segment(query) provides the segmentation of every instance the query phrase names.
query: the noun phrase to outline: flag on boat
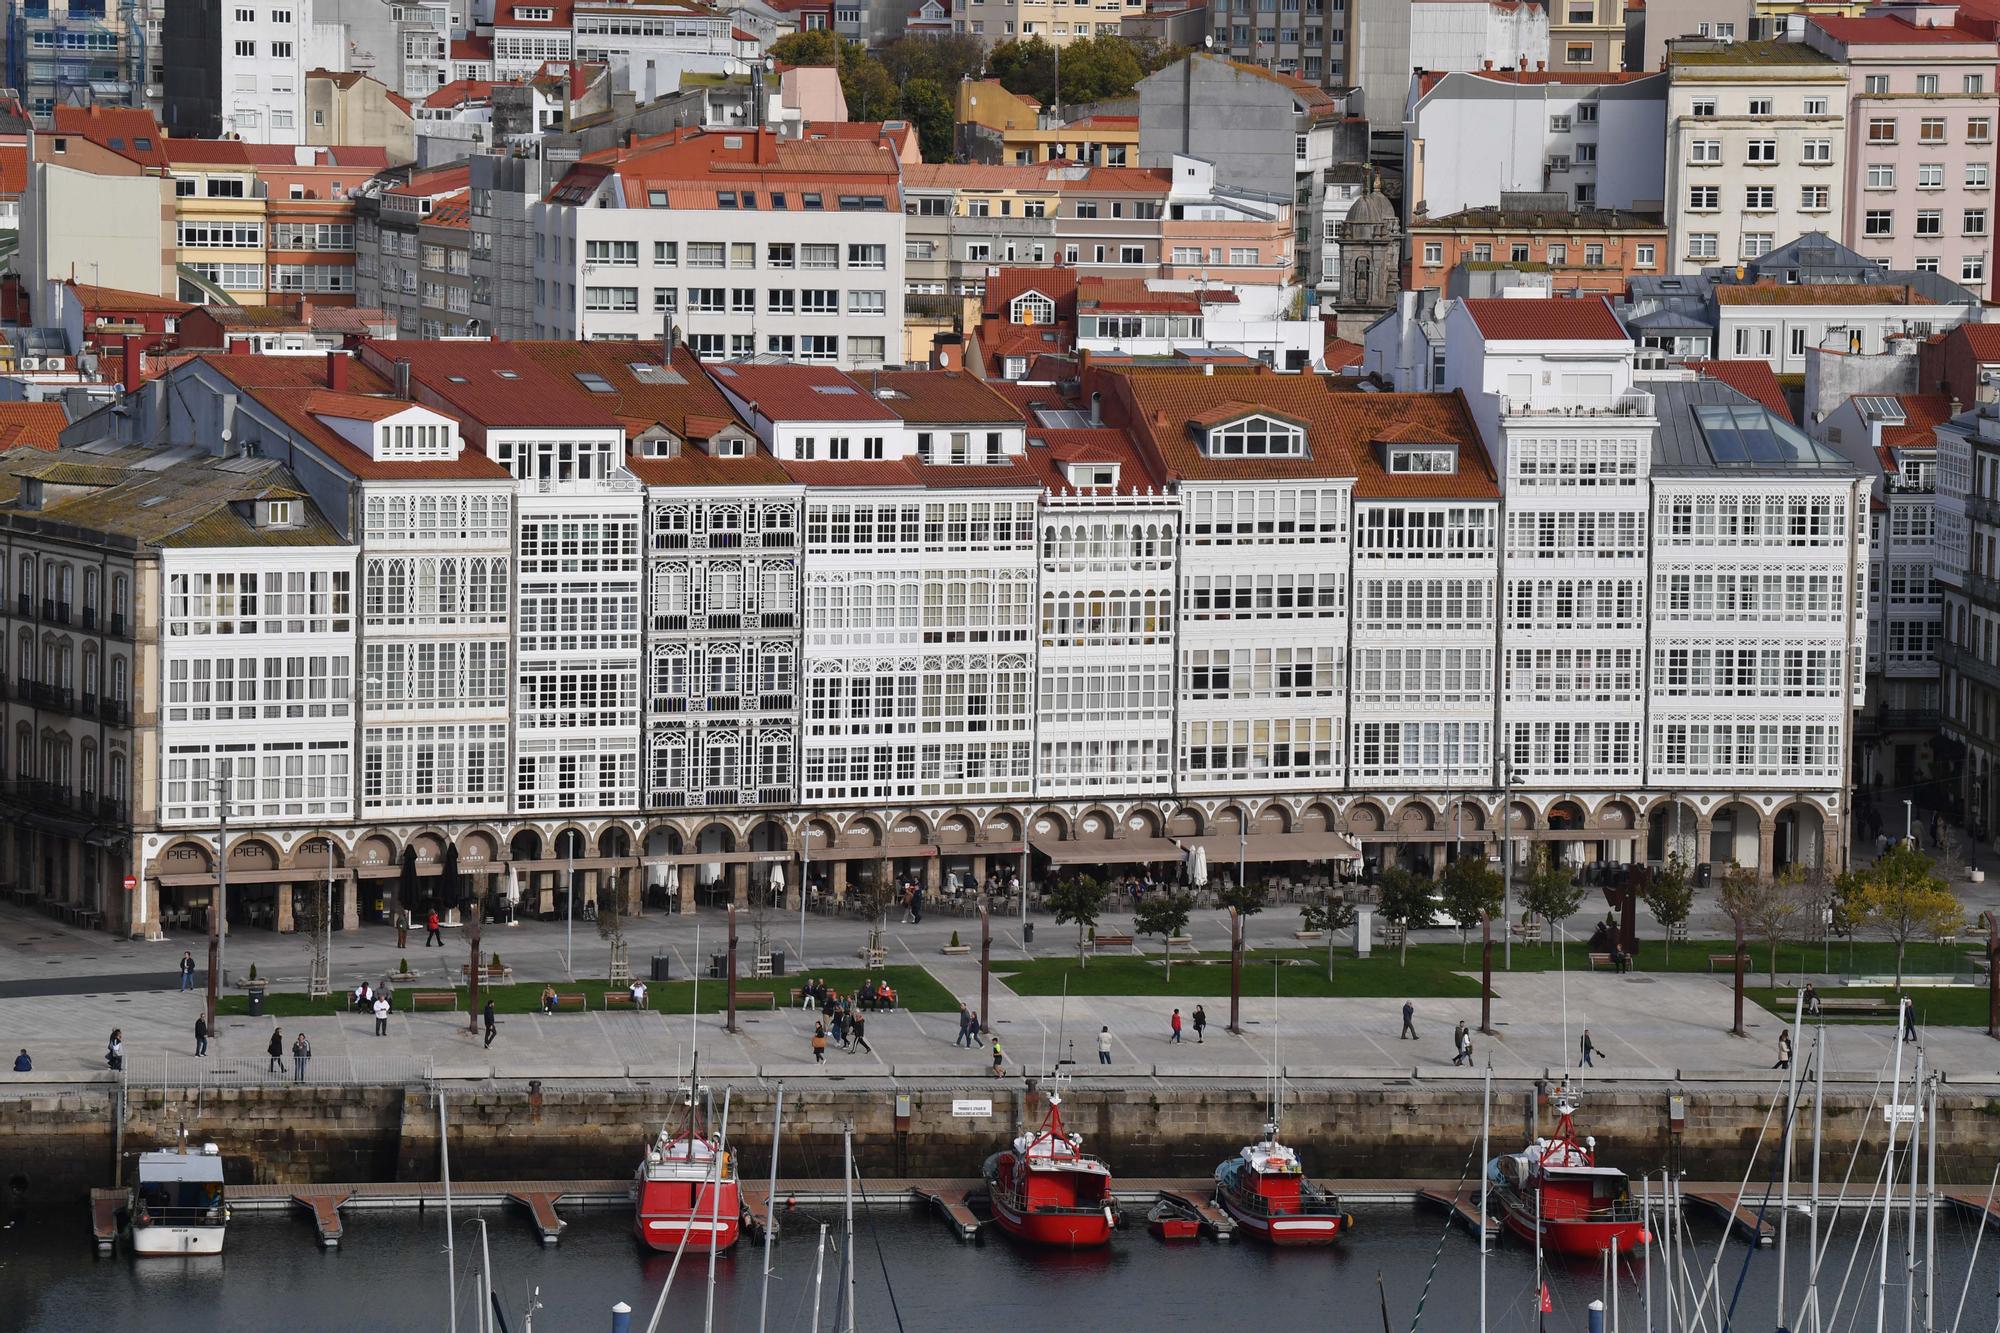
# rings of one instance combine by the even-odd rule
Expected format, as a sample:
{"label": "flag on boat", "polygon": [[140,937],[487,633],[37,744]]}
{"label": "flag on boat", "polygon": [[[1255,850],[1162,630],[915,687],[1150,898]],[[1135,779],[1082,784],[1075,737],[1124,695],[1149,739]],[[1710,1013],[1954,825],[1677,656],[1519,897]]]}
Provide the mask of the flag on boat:
{"label": "flag on boat", "polygon": [[1543,1314],[1552,1313],[1552,1302],[1549,1288],[1545,1280],[1541,1285],[1540,1294],[1539,1311]]}

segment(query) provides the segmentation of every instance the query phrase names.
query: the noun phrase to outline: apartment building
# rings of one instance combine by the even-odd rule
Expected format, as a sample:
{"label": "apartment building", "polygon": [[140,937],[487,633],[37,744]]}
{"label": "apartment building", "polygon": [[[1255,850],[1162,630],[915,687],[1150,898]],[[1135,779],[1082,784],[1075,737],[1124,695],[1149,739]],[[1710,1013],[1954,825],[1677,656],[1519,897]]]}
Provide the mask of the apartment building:
{"label": "apartment building", "polygon": [[1953,27],[1955,4],[1879,5],[1860,18],[1820,17],[1806,25],[1806,43],[1848,67],[1848,109],[1843,240],[1890,268],[1922,268],[1981,289],[1989,282],[1993,232],[1992,177],[1996,156],[1994,126],[2000,115],[2000,93],[1993,84],[2000,65],[2000,45]]}
{"label": "apartment building", "polygon": [[1626,0],[1560,0],[1551,6],[1549,14],[1549,40],[1552,68],[1569,71],[1609,72],[1625,68]]}
{"label": "apartment building", "polygon": [[746,73],[761,51],[757,39],[738,29],[731,15],[705,5],[674,0],[646,3],[630,0],[578,0],[571,14],[575,60],[603,64],[620,73],[640,105],[677,93],[684,73],[725,75]]}
{"label": "apartment building", "polygon": [[45,0],[9,8],[0,42],[6,52],[4,82],[17,94],[24,110],[40,124],[49,124],[56,105],[144,105],[159,95],[160,53],[157,47],[159,16],[150,3],[108,8],[101,0]]}
{"label": "apartment building", "polygon": [[1547,68],[1550,57],[1550,13],[1540,6],[1516,4],[1505,0],[1413,0],[1410,17],[1410,68],[1431,71]]}
{"label": "apartment building", "polygon": [[[1138,116],[1095,113],[1064,123],[1054,110],[1045,110],[1035,99],[1009,91],[997,79],[968,79],[961,82],[956,95],[956,149],[969,162],[1000,164],[1029,164],[1058,159],[1095,165],[1122,166],[1135,164],[1139,140]],[[979,18],[956,21],[982,24]]]}
{"label": "apartment building", "polygon": [[1502,207],[1469,209],[1454,214],[1414,218],[1408,230],[1410,261],[1408,288],[1445,288],[1451,271],[1462,265],[1474,267],[1503,266],[1527,272],[1546,273],[1553,290],[1567,293],[1586,292],[1623,293],[1629,275],[1663,272],[1668,226],[1660,216],[1603,209],[1568,211],[1564,195],[1503,197]]}
{"label": "apartment building", "polygon": [[1445,216],[1469,209],[1499,207],[1505,195],[1563,193],[1574,208],[1664,213],[1668,78],[1664,73],[1552,73],[1538,69],[1418,73],[1408,80],[1408,105],[1402,108],[1406,217]]}
{"label": "apartment building", "polygon": [[2000,408],[1984,403],[1936,428],[1936,574],[1943,602],[1942,643],[1940,647],[1942,724],[1932,752],[1940,764],[1957,767],[1957,788],[1971,832],[1981,838],[2000,825],[2000,790],[1996,790],[1996,763],[2000,763],[2000,646],[1996,646],[1996,623],[2000,623],[2000,578],[1996,578],[1996,551],[2000,551]]}
{"label": "apartment building", "polygon": [[1825,52],[1806,44],[1764,41],[1727,44],[1712,42],[1677,43],[1670,54],[1667,147],[1668,212],[1673,271],[1694,274],[1705,266],[1758,258],[1789,238],[1815,231],[1840,236],[1846,225],[1849,92],[1847,67]]}
{"label": "apartment building", "polygon": [[574,12],[576,0],[539,0],[525,4],[509,0],[495,0],[490,34],[493,57],[492,80],[509,81],[529,78],[549,62],[569,62],[574,56]]}
{"label": "apartment building", "polygon": [[[1119,34],[1122,16],[1128,11],[1124,0],[1069,0],[967,0],[953,8],[952,31],[983,37],[989,44],[1037,38],[1059,47],[1079,38]],[[836,6],[836,31],[843,26]]]}
{"label": "apartment building", "polygon": [[769,131],[722,132],[694,129],[585,157],[528,209],[533,238],[534,330],[543,337],[632,339],[654,336],[669,320],[681,328],[692,351],[706,359],[743,359],[762,354],[840,366],[880,366],[900,337],[904,306],[905,227],[897,153],[881,140],[781,140]]}
{"label": "apartment building", "polygon": [[471,226],[469,168],[462,164],[413,173],[400,183],[371,189],[356,201],[356,279],[362,302],[389,311],[403,338],[458,336],[492,330],[494,313],[486,278],[473,273],[477,236]]}
{"label": "apartment building", "polygon": [[176,0],[167,6],[164,33],[165,73],[161,120],[175,136],[216,138],[229,135],[251,144],[293,144],[305,142],[305,90],[309,48],[314,32],[313,0]]}

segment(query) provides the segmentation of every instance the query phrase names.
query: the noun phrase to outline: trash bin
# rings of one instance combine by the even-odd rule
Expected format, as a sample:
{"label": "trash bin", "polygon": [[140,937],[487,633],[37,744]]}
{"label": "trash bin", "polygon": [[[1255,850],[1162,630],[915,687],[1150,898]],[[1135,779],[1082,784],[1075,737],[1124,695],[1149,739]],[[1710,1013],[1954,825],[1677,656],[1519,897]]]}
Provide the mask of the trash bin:
{"label": "trash bin", "polygon": [[727,952],[717,952],[711,954],[709,974],[711,978],[720,979],[725,978],[727,974]]}
{"label": "trash bin", "polygon": [[1034,926],[1033,922],[1023,923],[1022,932],[1023,940],[1024,944],[1032,944],[1034,940]]}
{"label": "trash bin", "polygon": [[253,983],[246,986],[246,992],[249,1016],[263,1016],[266,987],[261,983]]}
{"label": "trash bin", "polygon": [[651,961],[651,980],[658,982],[664,982],[670,980],[671,955],[653,955]]}
{"label": "trash bin", "polygon": [[785,975],[785,955],[781,952],[774,951],[770,956],[770,975],[774,977],[780,977]]}

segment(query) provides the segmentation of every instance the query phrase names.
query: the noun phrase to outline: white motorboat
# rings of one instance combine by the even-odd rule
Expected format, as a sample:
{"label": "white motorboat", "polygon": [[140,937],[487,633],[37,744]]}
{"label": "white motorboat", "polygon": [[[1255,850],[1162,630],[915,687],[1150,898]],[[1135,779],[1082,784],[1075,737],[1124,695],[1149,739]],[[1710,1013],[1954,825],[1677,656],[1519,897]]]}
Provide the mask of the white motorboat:
{"label": "white motorboat", "polygon": [[216,1144],[208,1143],[196,1150],[187,1147],[140,1153],[131,1207],[131,1234],[135,1256],[208,1255],[221,1253],[229,1212],[225,1200],[223,1164]]}

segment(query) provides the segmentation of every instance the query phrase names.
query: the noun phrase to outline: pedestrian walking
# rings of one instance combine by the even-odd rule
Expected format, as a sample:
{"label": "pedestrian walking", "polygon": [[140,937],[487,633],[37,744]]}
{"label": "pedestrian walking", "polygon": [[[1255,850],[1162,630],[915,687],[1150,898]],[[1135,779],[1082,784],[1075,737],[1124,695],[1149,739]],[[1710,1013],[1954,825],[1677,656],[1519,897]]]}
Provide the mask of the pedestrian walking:
{"label": "pedestrian walking", "polygon": [[439,916],[433,908],[427,915],[425,948],[431,947],[433,943],[442,948]]}
{"label": "pedestrian walking", "polygon": [[1789,1069],[1792,1061],[1793,1047],[1789,1029],[1781,1029],[1778,1035],[1778,1059],[1772,1068],[1776,1069]]}
{"label": "pedestrian walking", "polygon": [[1579,1068],[1586,1067],[1594,1067],[1594,1060],[1595,1048],[1588,1029],[1586,1027],[1582,1033],[1579,1046],[1580,1054]]}
{"label": "pedestrian walking", "polygon": [[283,1074],[284,1070],[283,1062],[285,1051],[285,1047],[281,1028],[274,1028],[267,1047],[268,1056],[267,1073]]}
{"label": "pedestrian walking", "polygon": [[198,1015],[194,1025],[195,1045],[195,1053],[198,1058],[206,1055],[209,1036],[209,1029],[204,1015]]}
{"label": "pedestrian walking", "polygon": [[396,914],[395,923],[397,931],[397,946],[399,950],[407,949],[407,940],[411,922],[410,914],[407,908],[400,908]]}
{"label": "pedestrian walking", "polygon": [[107,1068],[114,1071],[123,1071],[123,1052],[122,1029],[114,1029],[108,1038],[106,1057]]}
{"label": "pedestrian walking", "polygon": [[483,1009],[484,1040],[482,1048],[490,1048],[497,1034],[497,1019],[494,1001],[489,994]]}
{"label": "pedestrian walking", "polygon": [[923,919],[924,893],[923,889],[919,888],[913,891],[911,899],[911,908],[912,924],[921,924]]}
{"label": "pedestrian walking", "polygon": [[1197,1044],[1201,1044],[1204,1040],[1204,1036],[1207,1020],[1204,1007],[1198,1004],[1192,1014],[1192,1024],[1197,1040]]}
{"label": "pedestrian walking", "polygon": [[1451,1040],[1454,1052],[1452,1063],[1455,1066],[1461,1065],[1464,1057],[1466,1040],[1467,1024],[1461,1019],[1454,1027]]}
{"label": "pedestrian walking", "polygon": [[1470,1025],[1461,1024],[1458,1046],[1458,1051],[1465,1067],[1472,1067],[1474,1063],[1474,1057]]}
{"label": "pedestrian walking", "polygon": [[997,1037],[993,1038],[991,1050],[992,1062],[991,1069],[992,1077],[997,1078],[1002,1077],[1004,1066],[1004,1055],[1000,1041]]}
{"label": "pedestrian walking", "polygon": [[817,1021],[811,1040],[811,1047],[815,1064],[824,1064],[827,1041],[826,1029],[823,1023]]}
{"label": "pedestrian walking", "polygon": [[972,1045],[976,1039],[969,1007],[962,1002],[960,1008],[958,1034],[954,1044],[959,1047]]}
{"label": "pedestrian walking", "polygon": [[185,950],[179,967],[180,975],[180,989],[182,993],[194,989],[195,963],[191,952]]}
{"label": "pedestrian walking", "polygon": [[291,1046],[295,1069],[295,1081],[302,1082],[306,1079],[308,1064],[311,1057],[311,1046],[305,1033],[301,1031],[296,1036]]}
{"label": "pedestrian walking", "polygon": [[1904,1037],[1907,1042],[1915,1043],[1918,1039],[1917,1023],[1915,1018],[1913,1000],[1906,996],[1902,1001]]}
{"label": "pedestrian walking", "polygon": [[851,1053],[856,1046],[873,1055],[872,1047],[865,1040],[865,1014],[858,1013],[853,1017],[850,1030],[851,1034],[851,1043],[848,1048]]}
{"label": "pedestrian walking", "polygon": [[1171,1036],[1169,1040],[1171,1044],[1181,1044],[1183,1035],[1183,1022],[1180,1010],[1176,1007],[1172,1013],[1170,1021]]}
{"label": "pedestrian walking", "polygon": [[378,993],[373,1005],[374,1035],[386,1037],[391,1006],[385,994]]}
{"label": "pedestrian walking", "polygon": [[1413,1021],[1415,1011],[1413,1003],[1406,1000],[1402,1008],[1402,1029],[1399,1035],[1399,1039],[1417,1039]]}
{"label": "pedestrian walking", "polygon": [[1111,1047],[1112,1041],[1107,1024],[1100,1029],[1097,1040],[1097,1048],[1100,1065],[1108,1066],[1111,1062]]}

